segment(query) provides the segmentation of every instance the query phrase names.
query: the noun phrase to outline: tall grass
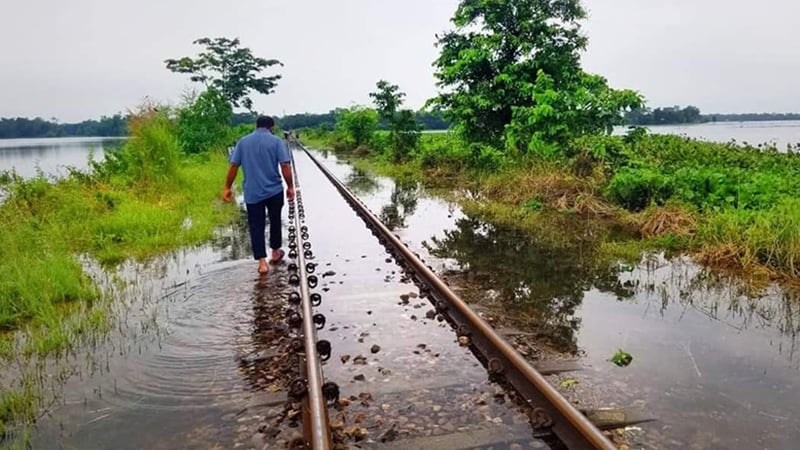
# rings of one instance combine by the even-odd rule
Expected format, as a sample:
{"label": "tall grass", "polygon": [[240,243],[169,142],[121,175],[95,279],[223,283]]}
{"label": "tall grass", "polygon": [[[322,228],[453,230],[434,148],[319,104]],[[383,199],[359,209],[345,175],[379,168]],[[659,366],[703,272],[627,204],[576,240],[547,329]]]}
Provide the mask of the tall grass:
{"label": "tall grass", "polygon": [[[148,113],[131,120],[131,139],[116,151],[108,155],[107,163],[97,165],[95,174],[91,176],[76,174],[52,184],[43,178],[15,181],[9,185],[7,198],[0,208],[0,247],[3,256],[0,260],[0,331],[8,332],[24,326],[52,328],[63,322],[58,308],[65,303],[97,300],[99,293],[93,283],[84,273],[78,256],[85,255],[109,266],[129,258],[142,259],[176,247],[195,244],[211,238],[214,228],[233,219],[236,211],[223,205],[218,196],[226,158],[221,151],[193,158],[183,157],[169,119],[164,113]],[[68,343],[55,341],[51,348],[38,346],[45,351],[57,350]]]}

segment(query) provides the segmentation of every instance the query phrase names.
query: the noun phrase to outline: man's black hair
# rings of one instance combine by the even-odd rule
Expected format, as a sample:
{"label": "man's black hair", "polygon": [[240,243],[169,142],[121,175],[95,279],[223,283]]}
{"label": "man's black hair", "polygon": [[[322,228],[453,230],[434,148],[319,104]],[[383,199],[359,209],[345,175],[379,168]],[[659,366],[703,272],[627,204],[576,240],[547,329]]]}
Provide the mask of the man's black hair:
{"label": "man's black hair", "polygon": [[258,128],[273,128],[275,124],[274,120],[270,117],[266,116],[259,116],[256,122],[257,129]]}

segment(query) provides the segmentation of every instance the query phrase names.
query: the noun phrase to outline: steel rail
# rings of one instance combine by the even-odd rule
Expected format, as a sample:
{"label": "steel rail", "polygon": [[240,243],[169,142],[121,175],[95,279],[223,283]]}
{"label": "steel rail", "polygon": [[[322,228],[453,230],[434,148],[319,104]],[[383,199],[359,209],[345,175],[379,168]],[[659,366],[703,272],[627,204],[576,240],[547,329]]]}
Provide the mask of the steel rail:
{"label": "steel rail", "polygon": [[447,308],[449,315],[462,318],[477,335],[473,335],[473,340],[483,341],[485,347],[489,346],[502,356],[488,361],[490,372],[501,373],[528,402],[533,409],[532,422],[538,422],[541,427],[549,429],[568,449],[597,449],[612,450],[617,449],[589,419],[580,412],[566,399],[505,340],[495,332],[491,326],[477,314],[459,297],[393,233],[334,175],[309,152],[303,145],[298,143],[312,161],[332,183],[340,193],[357,211],[378,236],[382,244],[388,242],[422,280],[421,281],[449,303],[449,307],[442,305],[437,305],[440,310]]}
{"label": "steel rail", "polygon": [[331,433],[327,413],[327,407],[322,388],[323,382],[323,377],[320,359],[317,349],[316,328],[314,321],[314,314],[310,297],[306,260],[302,227],[305,221],[302,205],[302,200],[295,166],[292,162],[292,167],[295,192],[295,199],[289,202],[291,215],[293,215],[297,247],[297,262],[300,281],[299,286],[301,301],[302,324],[305,353],[305,366],[307,381],[307,392],[304,399],[308,413],[305,417],[308,426],[304,431],[311,449],[316,450],[331,450]]}

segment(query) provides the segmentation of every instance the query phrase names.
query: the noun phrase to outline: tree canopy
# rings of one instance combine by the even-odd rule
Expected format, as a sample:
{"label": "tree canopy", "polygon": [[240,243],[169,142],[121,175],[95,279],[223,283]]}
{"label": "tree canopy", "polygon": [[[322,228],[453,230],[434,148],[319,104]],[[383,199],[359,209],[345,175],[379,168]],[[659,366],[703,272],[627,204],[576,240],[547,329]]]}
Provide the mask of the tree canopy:
{"label": "tree canopy", "polygon": [[406,94],[400,91],[400,87],[385,80],[381,80],[376,84],[377,90],[369,94],[375,104],[378,111],[382,119],[391,120],[397,112],[398,109],[402,104]]}
{"label": "tree canopy", "polygon": [[254,56],[250,48],[240,47],[240,39],[216,38],[202,38],[194,41],[194,44],[206,47],[196,58],[186,57],[165,60],[166,67],[173,72],[189,74],[192,81],[203,83],[207,88],[212,87],[219,91],[234,107],[243,107],[251,111],[253,103],[249,93],[253,91],[266,95],[273,93],[282,75],[261,75],[265,69],[278,65],[283,66],[281,62],[275,59],[266,59]]}
{"label": "tree canopy", "polygon": [[[444,110],[447,117],[453,121],[469,141],[495,144],[508,143],[508,132],[514,133],[510,142],[522,150],[541,139],[552,141],[564,140],[569,135],[603,129],[622,121],[620,110],[640,104],[641,99],[631,91],[612,91],[603,77],[584,73],[581,67],[579,52],[587,46],[587,40],[580,32],[580,21],[587,16],[579,0],[461,0],[452,21],[456,28],[438,38],[437,46],[442,50],[434,64],[441,94],[431,101],[433,105]],[[556,126],[540,136],[535,135],[542,126]]]}

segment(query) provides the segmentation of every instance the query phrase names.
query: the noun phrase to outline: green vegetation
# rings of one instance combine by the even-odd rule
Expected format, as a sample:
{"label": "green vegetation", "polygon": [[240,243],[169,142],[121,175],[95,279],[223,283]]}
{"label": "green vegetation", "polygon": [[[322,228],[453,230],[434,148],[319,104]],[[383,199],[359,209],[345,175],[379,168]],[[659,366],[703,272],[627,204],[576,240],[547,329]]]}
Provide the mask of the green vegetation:
{"label": "green vegetation", "polygon": [[633,359],[633,357],[628,353],[620,349],[614,354],[610,360],[612,363],[620,367],[626,367],[630,365]]}
{"label": "green vegetation", "polygon": [[[189,98],[187,102],[190,106],[180,109],[178,113],[177,135],[184,151],[189,154],[197,154],[206,152],[210,148],[224,148],[228,143],[230,132],[229,125],[232,112],[232,107],[218,90],[211,88],[194,98]],[[247,125],[251,125],[256,121],[252,121]]]}
{"label": "green vegetation", "polygon": [[218,92],[234,107],[242,106],[248,110],[252,110],[252,101],[249,96],[250,90],[266,95],[273,93],[281,76],[280,75],[264,76],[260,74],[263,70],[283,63],[274,59],[266,59],[254,56],[249,48],[240,47],[240,39],[216,38],[201,38],[194,41],[194,44],[204,46],[205,50],[199,54],[197,58],[184,57],[179,59],[167,59],[165,63],[168,70],[179,73],[189,74],[191,81],[202,83],[207,88],[213,88]]}
{"label": "green vegetation", "polygon": [[[0,203],[0,254],[0,363],[4,368],[0,382],[0,441],[13,424],[34,422],[50,382],[45,382],[46,359],[70,354],[74,348],[114,325],[108,314],[112,293],[101,290],[85,269],[97,266],[113,275],[118,264],[127,260],[144,260],[166,251],[209,241],[217,228],[240,217],[235,207],[223,203],[220,194],[227,157],[225,147],[253,127],[242,126],[231,129],[232,106],[238,103],[249,107],[248,90],[271,91],[275,77],[255,81],[253,71],[271,62],[252,57],[248,49],[235,49],[239,41],[220,40],[206,42],[211,52],[221,51],[223,64],[237,64],[236,70],[227,70],[221,79],[202,78],[213,86],[198,95],[189,97],[179,109],[147,103],[127,117],[128,137],[119,148],[106,151],[104,162],[93,162],[91,173],[72,171],[69,176],[52,182],[42,176],[27,180],[6,172],[0,179],[4,202]],[[213,70],[212,56],[205,54],[196,62],[181,60],[180,69]]]}
{"label": "green vegetation", "polygon": [[627,123],[631,125],[656,125],[703,123],[709,120],[701,115],[700,109],[694,106],[689,106],[682,108],[678,106],[673,107],[659,108],[654,109],[644,108],[638,108],[626,113],[625,118]]}
{"label": "green vegetation", "polygon": [[579,21],[587,16],[579,0],[462,0],[452,20],[456,28],[440,37],[437,43],[442,52],[435,64],[439,87],[444,91],[430,103],[442,109],[468,141],[490,144],[509,152],[550,154],[554,152],[553,144],[563,144],[570,138],[580,134],[603,132],[623,122],[621,112],[625,108],[642,106],[639,95],[631,91],[619,91],[611,89],[604,78],[584,72],[580,65],[580,52],[587,46],[587,40],[580,32]]}
{"label": "green vegetation", "polygon": [[[85,272],[83,260],[89,258],[112,270],[115,264],[128,259],[143,259],[178,247],[198,244],[212,238],[216,228],[237,218],[235,208],[223,205],[219,197],[220,178],[226,159],[220,148],[209,148],[202,156],[184,156],[177,134],[178,122],[164,112],[142,111],[130,120],[131,139],[115,152],[109,153],[107,162],[97,164],[91,175],[76,173],[53,184],[42,178],[16,179],[6,186],[7,198],[0,208],[0,251],[3,255],[0,264],[0,354],[3,360],[64,354],[90,334],[100,331],[109,324],[102,304],[108,301]],[[0,382],[0,436],[8,424],[18,420],[30,422],[41,399],[35,387],[24,380],[5,386]]]}
{"label": "green vegetation", "polygon": [[340,117],[334,133],[319,129],[303,133],[303,139],[311,145],[332,147],[345,156],[362,157],[357,164],[403,178],[417,177],[428,185],[470,192],[463,208],[495,223],[517,227],[539,236],[582,243],[607,255],[636,256],[644,248],[690,253],[712,266],[794,278],[800,278],[800,188],[796,182],[800,171],[800,158],[792,151],[785,153],[769,148],[709,143],[673,136],[648,135],[645,129],[632,128],[626,136],[609,136],[611,126],[624,122],[623,115],[643,106],[637,92],[611,89],[602,77],[582,72],[577,53],[587,44],[577,26],[584,13],[578,1],[530,0],[462,0],[453,20],[457,28],[439,40],[442,53],[436,64],[440,85],[446,92],[431,102],[455,123],[453,133],[425,135],[399,159],[395,154],[386,131],[374,131],[377,114],[389,118],[402,97],[398,88],[382,81],[373,97],[380,113],[362,107],[352,110],[371,118],[369,127],[358,128],[358,133]]}
{"label": "green vegetation", "polygon": [[401,92],[399,86],[391,84],[384,80],[377,82],[377,91],[369,94],[373,99],[380,117],[389,125],[389,136],[388,143],[384,145],[396,161],[401,161],[407,159],[410,153],[418,146],[421,127],[411,110],[403,110],[399,109],[402,104],[405,93]]}

